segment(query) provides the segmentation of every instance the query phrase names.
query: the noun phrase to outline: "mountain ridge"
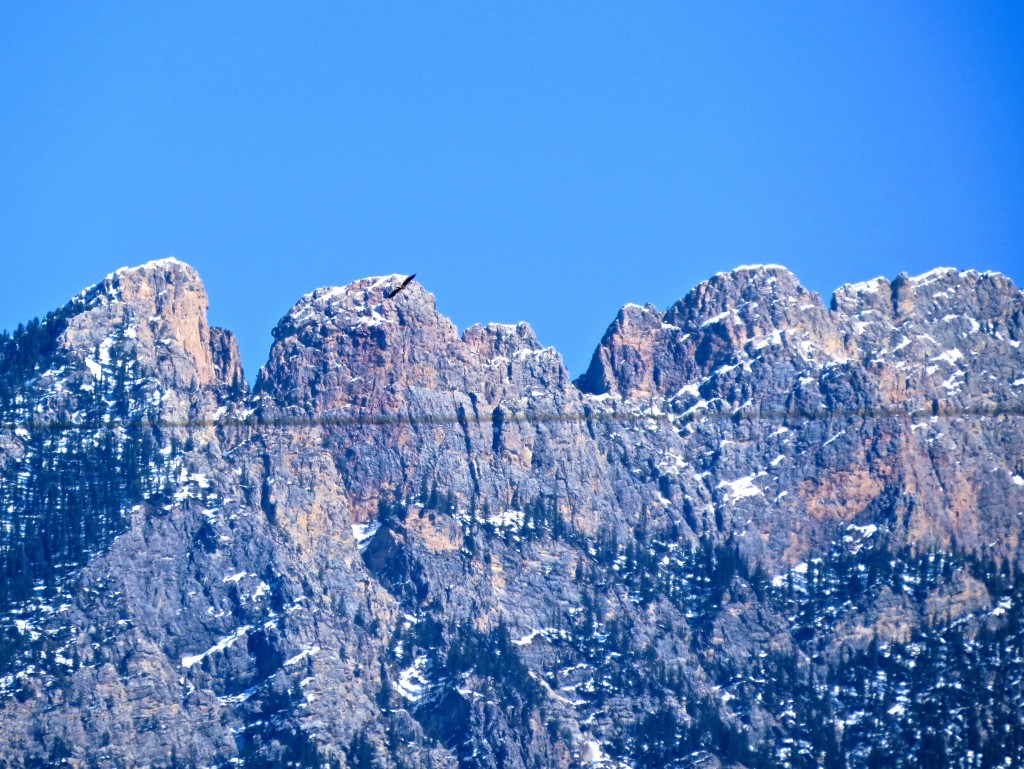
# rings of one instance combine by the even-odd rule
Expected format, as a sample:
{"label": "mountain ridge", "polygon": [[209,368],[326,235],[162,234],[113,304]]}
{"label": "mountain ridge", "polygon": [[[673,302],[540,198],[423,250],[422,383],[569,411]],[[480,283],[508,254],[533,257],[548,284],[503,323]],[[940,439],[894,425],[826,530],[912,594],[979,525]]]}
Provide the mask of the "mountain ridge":
{"label": "mountain ridge", "polygon": [[[829,310],[846,314],[871,309],[858,307],[857,302],[869,301],[879,291],[886,292],[897,300],[894,293],[900,286],[923,287],[951,276],[989,280],[1003,285],[999,287],[1020,301],[1021,292],[1006,275],[997,271],[960,270],[952,267],[937,267],[915,277],[904,273],[891,280],[881,276],[858,282],[844,284],[833,290]],[[744,274],[783,276],[784,281],[804,295],[825,306],[820,295],[803,287],[794,273],[780,264],[753,264],[738,266],[730,270],[719,272],[701,282],[662,313],[652,304],[644,305],[665,319],[677,319],[688,301],[706,301],[706,295],[718,296],[723,293],[710,290],[723,282],[740,283]],[[83,290],[75,299],[83,300],[91,293],[98,293],[103,286],[113,283],[119,276],[156,271],[166,267],[179,268],[193,275],[207,307],[209,300],[198,274],[192,266],[173,256],[149,261],[140,265],[122,267],[110,273],[100,282]],[[278,324],[295,315],[296,311],[310,302],[338,296],[351,291],[379,288],[387,281],[395,282],[405,275],[366,276],[341,286],[326,285],[313,290],[296,301]],[[690,322],[712,320],[712,315],[703,316],[698,307],[696,313],[690,309]],[[642,306],[629,302],[622,307],[610,326],[609,331],[626,310]],[[530,325],[527,320],[515,324],[491,323],[474,325],[485,327]],[[432,294],[423,289],[423,293],[429,296],[436,307]]]}
{"label": "mountain ridge", "polygon": [[[1024,757],[1009,728],[1021,704],[1011,685],[972,716],[963,698],[1012,680],[1021,654],[1020,510],[1024,508],[1024,432],[1012,411],[1024,390],[1024,297],[1004,275],[942,270],[840,287],[828,307],[783,267],[758,266],[712,276],[666,310],[627,304],[608,328],[588,371],[573,383],[556,349],[541,346],[528,324],[455,327],[416,282],[387,302],[384,292],[402,276],[379,276],[307,293],[280,320],[266,364],[249,392],[232,337],[206,322],[206,295],[196,271],[174,259],[114,272],[42,322],[3,341],[0,442],[0,567],[0,751],[11,768],[65,763],[74,766],[580,767],[873,765],[872,748],[897,752],[896,766],[926,766],[941,753],[956,766],[992,765]],[[962,686],[951,690],[919,677],[925,647]],[[943,707],[951,713],[939,745],[932,738]],[[887,684],[869,697],[865,683],[880,672]],[[579,415],[571,420],[530,420],[535,415]],[[1014,649],[999,659],[978,650]]]}

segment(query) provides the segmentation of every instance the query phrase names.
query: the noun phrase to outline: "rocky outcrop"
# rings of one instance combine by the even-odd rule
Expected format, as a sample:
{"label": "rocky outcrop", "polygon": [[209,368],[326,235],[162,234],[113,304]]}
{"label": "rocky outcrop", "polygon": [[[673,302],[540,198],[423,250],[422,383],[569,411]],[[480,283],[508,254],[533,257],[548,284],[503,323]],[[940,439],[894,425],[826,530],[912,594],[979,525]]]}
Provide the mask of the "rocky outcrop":
{"label": "rocky outcrop", "polygon": [[222,384],[231,384],[241,376],[241,362],[233,334],[209,325],[207,320],[208,298],[200,278],[193,268],[172,258],[146,263],[139,268],[123,268],[110,274],[100,283],[82,293],[75,301],[84,309],[70,318],[62,339],[66,348],[80,353],[104,355],[115,338],[129,347],[128,354],[155,365],[155,369],[167,386],[185,391]]}
{"label": "rocky outcrop", "polygon": [[820,297],[802,287],[793,274],[779,266],[741,267],[732,272],[719,274],[698,286],[663,314],[651,306],[626,305],[612,324],[594,355],[588,371],[577,383],[586,393],[612,393],[626,397],[670,396],[682,387],[746,355],[773,346],[823,359],[839,358],[850,352],[838,331],[835,318],[824,309]]}

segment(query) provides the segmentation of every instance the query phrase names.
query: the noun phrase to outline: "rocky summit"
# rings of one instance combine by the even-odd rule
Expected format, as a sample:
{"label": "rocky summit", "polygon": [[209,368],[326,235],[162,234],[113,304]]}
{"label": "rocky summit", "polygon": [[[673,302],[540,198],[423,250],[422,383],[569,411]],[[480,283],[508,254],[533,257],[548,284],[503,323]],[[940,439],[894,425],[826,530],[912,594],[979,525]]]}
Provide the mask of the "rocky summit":
{"label": "rocky summit", "polygon": [[1024,294],[1001,274],[946,269],[843,286],[827,305],[782,266],[752,266],[714,275],[667,309],[626,304],[577,381],[526,324],[475,326],[460,332],[416,281],[389,300],[404,275],[370,278],[304,295],[277,326],[268,361],[249,390],[232,333],[207,324],[207,295],[195,270],[174,259],[115,272],[56,311],[0,337],[0,767],[267,767],[515,769],[702,767],[998,767],[1024,765]]}

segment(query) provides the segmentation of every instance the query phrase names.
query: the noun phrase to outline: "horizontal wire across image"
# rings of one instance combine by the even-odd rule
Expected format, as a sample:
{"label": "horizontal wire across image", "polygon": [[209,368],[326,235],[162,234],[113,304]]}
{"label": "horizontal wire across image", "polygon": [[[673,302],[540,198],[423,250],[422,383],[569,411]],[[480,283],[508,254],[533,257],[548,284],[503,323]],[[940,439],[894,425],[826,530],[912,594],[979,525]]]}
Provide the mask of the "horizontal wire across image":
{"label": "horizontal wire across image", "polygon": [[290,428],[336,426],[359,426],[418,425],[433,426],[500,423],[529,423],[540,424],[563,423],[660,421],[675,424],[691,424],[707,420],[805,422],[855,418],[869,419],[972,418],[1024,417],[1024,404],[1007,406],[958,406],[934,402],[929,406],[918,406],[910,410],[906,404],[891,404],[867,408],[778,410],[754,411],[747,410],[725,411],[705,410],[676,413],[633,411],[621,412],[589,411],[573,413],[524,413],[520,414],[494,413],[482,415],[465,412],[454,415],[384,415],[250,416],[243,418],[230,418],[186,420],[135,421],[118,419],[85,422],[59,421],[0,423],[0,429],[11,430],[23,429],[41,431],[97,430],[114,427],[130,429],[247,428]]}

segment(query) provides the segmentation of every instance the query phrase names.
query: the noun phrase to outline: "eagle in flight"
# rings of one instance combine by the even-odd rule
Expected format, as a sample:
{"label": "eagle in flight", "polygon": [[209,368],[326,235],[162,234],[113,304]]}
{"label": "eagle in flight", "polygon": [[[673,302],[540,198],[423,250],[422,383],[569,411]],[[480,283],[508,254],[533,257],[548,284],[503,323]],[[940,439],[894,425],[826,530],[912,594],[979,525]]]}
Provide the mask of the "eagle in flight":
{"label": "eagle in flight", "polygon": [[390,291],[387,296],[388,299],[391,299],[401,291],[406,288],[411,281],[416,277],[415,272],[404,279],[404,280],[398,287]]}

